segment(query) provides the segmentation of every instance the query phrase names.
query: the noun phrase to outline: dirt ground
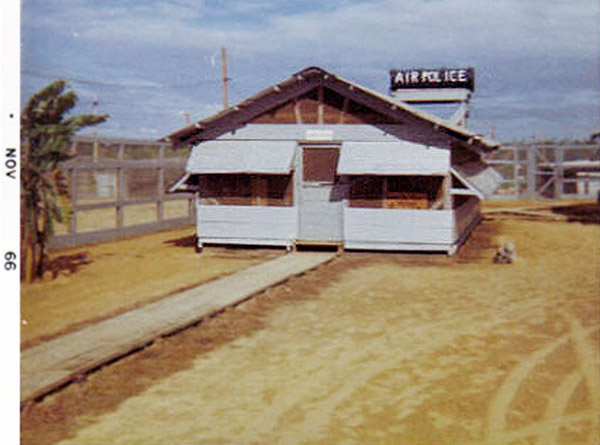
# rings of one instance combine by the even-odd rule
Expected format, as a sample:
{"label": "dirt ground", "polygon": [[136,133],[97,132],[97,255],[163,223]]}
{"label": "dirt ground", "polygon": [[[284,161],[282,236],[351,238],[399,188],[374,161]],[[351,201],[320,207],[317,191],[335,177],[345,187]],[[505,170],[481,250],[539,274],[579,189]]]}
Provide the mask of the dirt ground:
{"label": "dirt ground", "polygon": [[[178,335],[160,340],[146,349],[89,375],[86,382],[76,383],[22,410],[22,443],[301,443],[506,444],[597,444],[599,439],[600,385],[598,343],[600,339],[600,232],[598,224],[536,221],[503,217],[485,220],[455,258],[348,252],[328,265],[279,286]],[[495,248],[507,241],[515,241],[519,259],[512,265],[492,265]]]}
{"label": "dirt ground", "polygon": [[193,248],[193,228],[185,228],[114,242],[59,251],[50,255],[49,269],[43,281],[32,284],[21,284],[21,346],[24,348],[75,329],[158,299],[282,254],[282,250],[265,249],[256,251],[210,248],[200,255],[196,255]]}

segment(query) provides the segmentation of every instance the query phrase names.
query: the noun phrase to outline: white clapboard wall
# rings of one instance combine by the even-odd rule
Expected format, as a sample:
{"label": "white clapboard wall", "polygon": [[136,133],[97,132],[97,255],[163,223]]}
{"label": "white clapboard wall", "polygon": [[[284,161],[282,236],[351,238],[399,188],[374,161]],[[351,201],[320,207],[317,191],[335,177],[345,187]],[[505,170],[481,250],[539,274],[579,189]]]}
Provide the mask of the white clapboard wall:
{"label": "white clapboard wall", "polygon": [[201,243],[221,243],[267,245],[276,245],[285,246],[292,245],[297,237],[298,228],[297,223],[298,219],[296,207],[246,206],[229,206],[203,205],[197,204],[197,235]]}

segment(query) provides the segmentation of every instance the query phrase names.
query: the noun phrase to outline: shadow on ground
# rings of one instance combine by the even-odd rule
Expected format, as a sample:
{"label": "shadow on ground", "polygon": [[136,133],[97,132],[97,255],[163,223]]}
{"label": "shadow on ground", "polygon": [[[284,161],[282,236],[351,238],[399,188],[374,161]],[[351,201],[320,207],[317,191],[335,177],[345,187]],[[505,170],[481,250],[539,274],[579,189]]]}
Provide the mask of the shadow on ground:
{"label": "shadow on ground", "polygon": [[163,244],[169,244],[175,247],[191,248],[189,249],[191,249],[195,247],[195,237],[192,235],[183,237],[179,238],[176,238],[164,241]]}
{"label": "shadow on ground", "polygon": [[502,234],[501,221],[497,220],[484,220],[475,228],[465,243],[459,248],[454,257],[456,262],[461,263],[467,263],[481,261],[491,261],[498,246],[496,239]]}
{"label": "shadow on ground", "polygon": [[[266,259],[273,258],[280,255],[285,251],[284,247],[274,246],[248,245],[220,245],[210,243],[205,245],[203,251],[209,250],[211,258],[243,259],[256,258],[262,258]],[[192,235],[183,237],[167,240],[162,243],[165,244],[186,249],[193,253],[195,246],[195,236]]]}
{"label": "shadow on ground", "polygon": [[57,278],[60,273],[67,271],[71,274],[76,273],[81,267],[93,263],[88,258],[87,252],[77,252],[79,253],[68,255],[61,255],[49,261],[47,265],[47,269],[51,274],[53,279]]}
{"label": "shadow on ground", "polygon": [[600,205],[595,203],[587,203],[585,204],[579,204],[567,206],[555,206],[550,209],[553,213],[565,216],[569,222],[579,222],[589,224],[600,224]]}

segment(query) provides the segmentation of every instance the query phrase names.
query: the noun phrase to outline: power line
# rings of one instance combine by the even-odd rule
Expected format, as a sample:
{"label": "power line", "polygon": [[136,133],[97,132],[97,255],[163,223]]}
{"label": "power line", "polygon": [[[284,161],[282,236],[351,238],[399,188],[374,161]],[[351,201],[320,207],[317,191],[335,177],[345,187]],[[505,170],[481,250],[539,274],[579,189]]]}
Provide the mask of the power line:
{"label": "power line", "polygon": [[150,84],[146,85],[134,84],[126,84],[89,79],[77,77],[63,76],[44,73],[26,69],[21,70],[21,74],[40,78],[52,79],[61,78],[75,83],[89,85],[117,88],[128,88],[151,89],[176,88],[190,88],[197,87],[209,84],[216,84],[220,83],[220,79],[209,80],[209,79],[197,81],[197,82],[186,84]]}

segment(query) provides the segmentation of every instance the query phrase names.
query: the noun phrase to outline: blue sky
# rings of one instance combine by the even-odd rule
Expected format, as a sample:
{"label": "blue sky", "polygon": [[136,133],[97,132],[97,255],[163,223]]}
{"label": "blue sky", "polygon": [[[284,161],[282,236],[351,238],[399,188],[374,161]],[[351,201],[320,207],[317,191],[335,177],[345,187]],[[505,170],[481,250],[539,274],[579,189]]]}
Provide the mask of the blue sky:
{"label": "blue sky", "polygon": [[97,128],[100,135],[139,138],[159,138],[185,125],[183,111],[198,119],[210,116],[221,108],[219,48],[227,46],[230,83],[230,104],[241,100],[309,65],[317,65],[365,86],[386,94],[391,68],[474,66],[476,71],[476,85],[469,128],[486,135],[494,126],[498,139],[505,141],[538,138],[587,138],[591,132],[600,130],[600,74],[598,39],[599,10],[597,0],[334,0],[326,2],[312,0],[283,2],[260,0],[22,0],[22,100],[58,76],[72,79],[72,86],[80,97],[77,112],[89,112],[94,98],[98,100],[98,112],[110,114],[110,120]]}

